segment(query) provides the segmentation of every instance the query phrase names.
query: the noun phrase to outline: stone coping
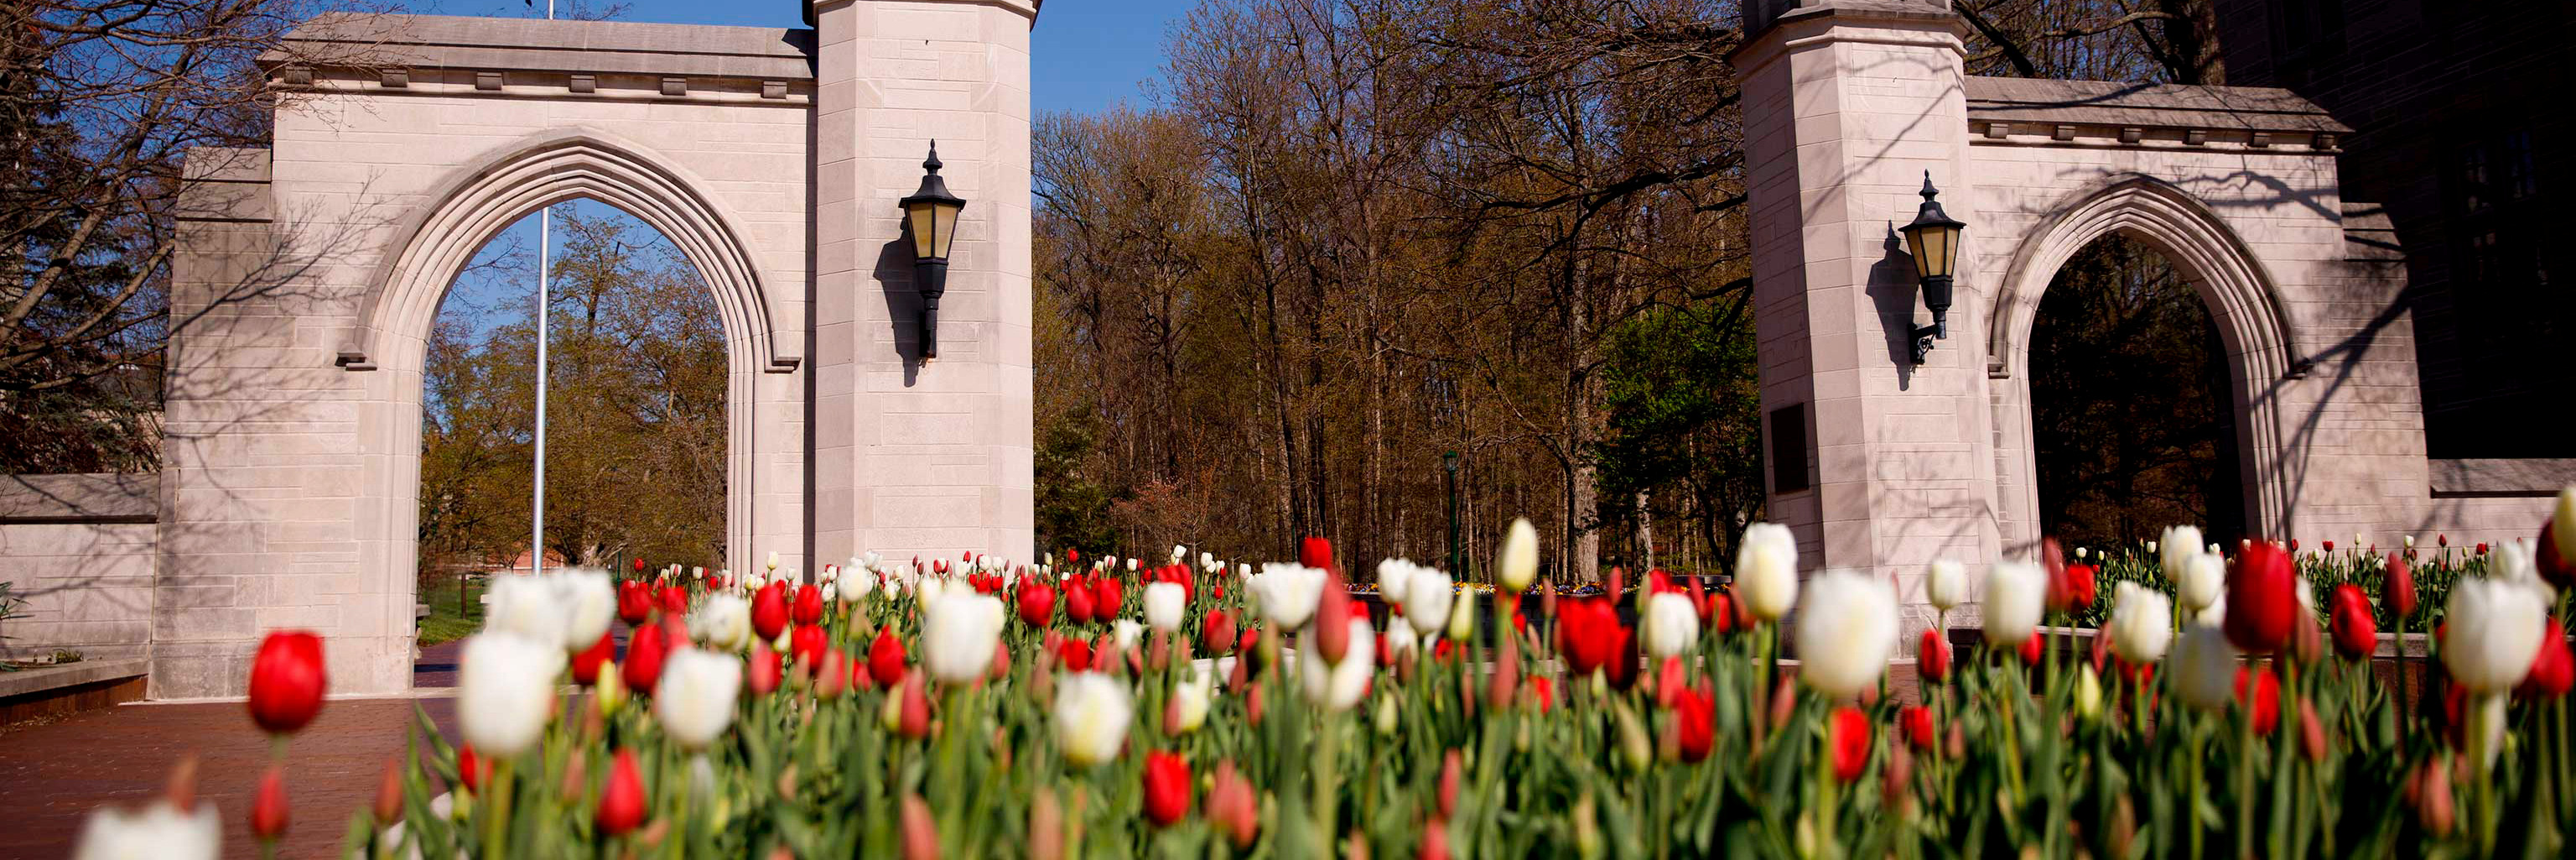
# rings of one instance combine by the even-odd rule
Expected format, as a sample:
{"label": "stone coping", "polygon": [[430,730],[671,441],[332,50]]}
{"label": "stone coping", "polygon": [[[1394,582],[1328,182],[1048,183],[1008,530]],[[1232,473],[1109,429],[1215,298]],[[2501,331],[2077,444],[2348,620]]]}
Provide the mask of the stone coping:
{"label": "stone coping", "polygon": [[604,73],[777,80],[812,80],[815,33],[808,29],[336,12],[317,16],[284,36],[290,48],[269,51],[258,58],[263,68],[303,61],[357,67]]}
{"label": "stone coping", "polygon": [[0,673],[0,699],[7,699],[87,684],[145,676],[149,670],[149,662],[141,658],[89,660],[55,666]]}

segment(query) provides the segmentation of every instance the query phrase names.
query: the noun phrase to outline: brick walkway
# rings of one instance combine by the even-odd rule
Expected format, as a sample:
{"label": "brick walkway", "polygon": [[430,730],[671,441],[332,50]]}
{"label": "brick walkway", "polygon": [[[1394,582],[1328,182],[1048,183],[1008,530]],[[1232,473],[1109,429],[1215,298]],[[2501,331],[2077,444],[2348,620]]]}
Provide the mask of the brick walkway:
{"label": "brick walkway", "polygon": [[[103,803],[135,805],[158,794],[172,765],[190,750],[199,755],[199,795],[216,804],[224,824],[226,857],[256,857],[257,847],[246,826],[257,782],[269,759],[269,739],[252,725],[240,703],[134,704],[88,712],[55,722],[0,732],[0,809],[8,810],[8,824],[0,827],[0,858],[57,858],[67,856],[89,810]],[[416,706],[426,710],[444,734],[454,735],[453,700],[448,698],[332,700],[289,747],[290,826],[279,857],[338,857],[350,812],[371,804],[384,762],[401,754]]]}

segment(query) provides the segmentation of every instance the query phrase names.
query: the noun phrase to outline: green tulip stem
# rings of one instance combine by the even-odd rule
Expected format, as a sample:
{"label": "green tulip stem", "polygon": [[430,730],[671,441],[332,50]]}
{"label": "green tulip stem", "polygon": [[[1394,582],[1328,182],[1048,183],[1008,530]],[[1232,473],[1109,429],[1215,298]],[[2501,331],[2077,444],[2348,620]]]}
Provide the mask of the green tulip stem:
{"label": "green tulip stem", "polygon": [[2186,732],[2189,749],[2189,767],[2190,805],[2185,816],[2189,823],[2190,856],[2196,860],[2204,856],[2205,826],[2199,810],[2206,804],[2206,763],[2205,758],[2207,734],[2201,727],[2198,717],[2186,715]]}
{"label": "green tulip stem", "polygon": [[1328,709],[1318,709],[1319,720],[1316,766],[1317,774],[1313,788],[1318,847],[1328,857],[1337,843],[1337,770],[1342,721]]}
{"label": "green tulip stem", "polygon": [[491,788],[482,806],[485,835],[482,856],[494,860],[501,860],[507,855],[507,821],[510,811],[514,762],[513,757],[497,757],[487,778],[487,783]]}
{"label": "green tulip stem", "polygon": [[2254,769],[2257,741],[2253,724],[2253,706],[2258,697],[2259,681],[2248,675],[2245,699],[2237,720],[2240,745],[2235,763],[2238,779],[2238,790],[2235,805],[2237,810],[2238,857],[2253,857],[2255,839],[2253,820],[2255,790]]}
{"label": "green tulip stem", "polygon": [[[2472,790],[2479,856],[2493,856],[2498,820],[2492,788],[2493,776],[2488,766],[2489,748],[2488,732],[2483,724],[2484,716],[2476,716],[2465,733],[2471,770],[2475,776]],[[2482,714],[2485,709],[2484,702],[2471,704],[2472,714]],[[2505,693],[2486,693],[2487,697],[2502,697]]]}

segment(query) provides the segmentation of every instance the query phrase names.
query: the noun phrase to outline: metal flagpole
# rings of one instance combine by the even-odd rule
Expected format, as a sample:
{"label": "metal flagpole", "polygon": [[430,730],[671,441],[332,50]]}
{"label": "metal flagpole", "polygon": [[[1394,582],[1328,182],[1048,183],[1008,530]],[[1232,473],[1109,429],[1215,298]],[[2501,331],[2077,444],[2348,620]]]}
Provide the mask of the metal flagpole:
{"label": "metal flagpole", "polygon": [[[550,205],[540,210],[539,286],[537,314],[538,320],[538,337],[536,347],[536,363],[533,512],[531,556],[532,573],[543,573],[543,537],[545,510],[547,401],[549,322],[550,234]],[[555,1],[549,0],[546,17],[551,21],[555,14]]]}

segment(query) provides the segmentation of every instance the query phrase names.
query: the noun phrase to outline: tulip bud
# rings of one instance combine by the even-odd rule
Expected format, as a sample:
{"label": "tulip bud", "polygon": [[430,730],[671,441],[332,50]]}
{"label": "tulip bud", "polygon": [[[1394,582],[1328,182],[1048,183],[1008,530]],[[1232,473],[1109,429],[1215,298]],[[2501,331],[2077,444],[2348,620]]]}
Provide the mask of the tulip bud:
{"label": "tulip bud", "polygon": [[309,631],[272,631],[263,639],[251,667],[247,704],[253,720],[262,730],[275,734],[291,734],[308,724],[321,710],[327,683],[322,639]]}
{"label": "tulip bud", "polygon": [[2075,697],[2075,703],[2078,714],[2089,720],[2100,717],[2103,701],[2103,692],[2098,675],[2090,664],[2079,666]]}
{"label": "tulip bud", "polygon": [[1911,800],[1911,776],[1912,754],[1907,744],[1901,740],[1891,736],[1888,746],[1887,764],[1882,774],[1882,792],[1885,805],[1893,809],[1903,809]]}
{"label": "tulip bud", "polygon": [[2434,759],[2428,760],[2419,771],[2417,806],[2420,822],[2424,829],[2438,837],[2448,836],[2454,822],[2454,802],[2450,785],[2451,769],[2438,754]]}
{"label": "tulip bud", "polygon": [[2299,703],[2299,717],[2302,749],[2311,762],[2322,762],[2329,749],[2329,741],[2325,729],[2312,701],[2301,696]]}
{"label": "tulip bud", "polygon": [[604,835],[614,837],[631,831],[642,823],[648,812],[649,805],[635,751],[631,747],[620,749],[616,752],[608,779],[602,790],[595,817],[599,832]]}
{"label": "tulip bud", "polygon": [[271,764],[261,779],[250,816],[250,828],[254,835],[264,841],[272,842],[282,836],[289,822],[289,812],[282,764]]}
{"label": "tulip bud", "polygon": [[1332,576],[1326,583],[1319,600],[1314,631],[1317,652],[1326,663],[1339,664],[1350,646],[1351,603],[1346,588],[1338,576]]}
{"label": "tulip bud", "polygon": [[379,827],[389,826],[402,817],[405,795],[401,759],[388,758],[383,769],[372,808],[374,819]]}
{"label": "tulip bud", "polygon": [[1769,721],[1773,731],[1783,731],[1787,729],[1794,714],[1795,702],[1795,687],[1791,679],[1784,675],[1777,684],[1771,695]]}
{"label": "tulip bud", "polygon": [[901,837],[904,860],[937,860],[941,856],[935,820],[925,801],[917,794],[908,794],[903,801],[901,811]]}
{"label": "tulip bud", "polygon": [[1062,860],[1065,844],[1062,813],[1052,788],[1040,787],[1031,803],[1028,833],[1028,857],[1032,860]]}
{"label": "tulip bud", "polygon": [[1400,715],[1393,695],[1378,696],[1378,705],[1374,714],[1374,728],[1381,737],[1392,737],[1399,722]]}
{"label": "tulip bud", "polygon": [[909,739],[920,739],[926,737],[929,731],[928,703],[924,689],[926,682],[919,670],[906,675],[900,695],[899,734]]}

